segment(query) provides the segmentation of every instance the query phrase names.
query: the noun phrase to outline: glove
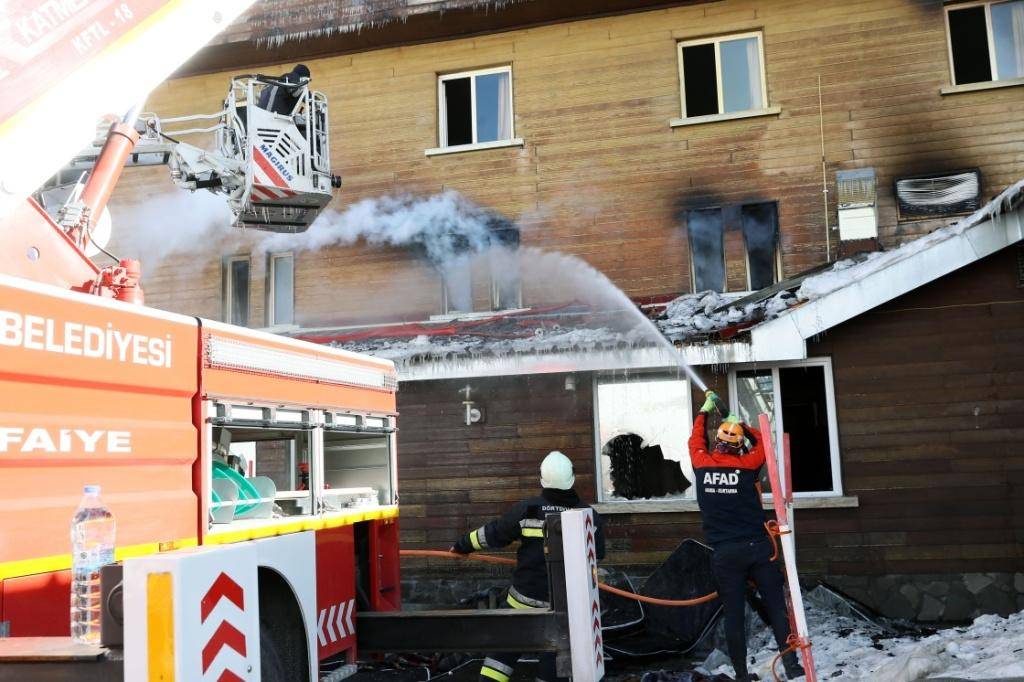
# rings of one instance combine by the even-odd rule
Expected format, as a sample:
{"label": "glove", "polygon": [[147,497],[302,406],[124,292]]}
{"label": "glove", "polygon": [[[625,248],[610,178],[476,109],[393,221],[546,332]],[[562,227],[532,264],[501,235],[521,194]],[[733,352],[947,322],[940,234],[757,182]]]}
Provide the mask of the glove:
{"label": "glove", "polygon": [[724,421],[727,423],[736,424],[741,424],[741,419],[734,413],[730,413]]}
{"label": "glove", "polygon": [[451,553],[463,555],[469,554],[469,552],[465,551],[460,548],[458,543],[454,543],[448,551]]}
{"label": "glove", "polygon": [[707,394],[707,398],[700,409],[700,412],[705,413],[710,413],[716,409],[715,400],[716,395],[712,392],[710,390]]}

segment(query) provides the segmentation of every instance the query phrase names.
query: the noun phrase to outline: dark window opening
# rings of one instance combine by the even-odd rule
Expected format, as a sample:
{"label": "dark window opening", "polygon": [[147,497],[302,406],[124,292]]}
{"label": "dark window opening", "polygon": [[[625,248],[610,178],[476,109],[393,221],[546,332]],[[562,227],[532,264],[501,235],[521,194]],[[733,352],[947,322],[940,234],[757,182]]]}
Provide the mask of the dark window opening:
{"label": "dark window opening", "polygon": [[446,146],[452,146],[473,143],[471,88],[470,77],[444,81],[445,114],[446,128]]}
{"label": "dark window opening", "polygon": [[1018,288],[1024,288],[1024,246],[1018,246],[1017,251],[1017,284]]}
{"label": "dark window opening", "polygon": [[745,205],[741,207],[741,225],[747,252],[749,288],[756,291],[775,284],[777,280],[777,255],[778,233],[777,205],[773,202]]}
{"label": "dark window opening", "polygon": [[832,490],[832,463],[825,375],[825,369],[822,365],[801,367],[785,367],[779,369],[782,417],[785,432],[790,436],[793,488],[795,492]]}
{"label": "dark window opening", "polygon": [[692,117],[719,113],[718,90],[716,70],[715,44],[709,43],[698,45],[683,47],[682,52],[685,106],[685,116]]}
{"label": "dark window opening", "polygon": [[250,262],[246,259],[229,261],[228,268],[227,296],[228,322],[240,326],[247,326],[249,319],[249,284]]}
{"label": "dark window opening", "polygon": [[691,255],[695,292],[710,290],[720,292],[725,289],[725,270],[722,210],[718,208],[689,210],[687,214],[687,226]]}
{"label": "dark window opening", "polygon": [[660,445],[643,446],[643,438],[633,433],[615,436],[602,447],[602,455],[607,456],[611,464],[610,473],[614,494],[625,499],[642,499],[682,494],[690,487],[691,483],[684,475],[679,462],[665,458]]}
{"label": "dark window opening", "polygon": [[993,80],[989,51],[988,32],[986,22],[986,10],[984,5],[948,11],[950,42],[953,61],[955,84],[966,84]]}

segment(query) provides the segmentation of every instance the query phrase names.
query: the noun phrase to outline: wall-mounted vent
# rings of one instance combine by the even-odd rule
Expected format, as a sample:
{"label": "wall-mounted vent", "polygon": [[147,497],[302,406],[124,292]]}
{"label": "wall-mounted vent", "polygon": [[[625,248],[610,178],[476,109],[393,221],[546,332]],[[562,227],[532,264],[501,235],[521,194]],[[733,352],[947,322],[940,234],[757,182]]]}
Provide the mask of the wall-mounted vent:
{"label": "wall-mounted vent", "polygon": [[915,176],[897,179],[895,185],[899,220],[904,221],[963,215],[972,213],[981,207],[981,186],[980,171],[971,170]]}
{"label": "wall-mounted vent", "polygon": [[836,172],[836,178],[840,240],[852,240],[873,239],[877,237],[877,185],[875,172],[872,168]]}

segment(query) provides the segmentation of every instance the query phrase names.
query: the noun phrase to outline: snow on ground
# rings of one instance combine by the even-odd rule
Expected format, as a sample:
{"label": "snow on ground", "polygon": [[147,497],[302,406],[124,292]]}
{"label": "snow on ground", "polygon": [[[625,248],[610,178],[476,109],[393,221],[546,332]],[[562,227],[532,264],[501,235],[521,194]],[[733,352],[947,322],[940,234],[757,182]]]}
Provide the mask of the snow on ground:
{"label": "snow on ground", "polygon": [[[842,614],[833,609],[813,604],[807,611],[815,661],[819,680],[873,680],[879,682],[907,682],[918,680],[950,678],[972,680],[1024,679],[1024,611],[1005,618],[995,615],[980,616],[969,626],[942,629],[929,636],[893,636],[885,627],[860,617],[852,611]],[[754,638],[760,646],[753,655],[755,661],[750,670],[759,674],[762,680],[773,680],[769,667],[775,653],[766,629]],[[715,666],[715,673],[731,673],[731,665]]]}

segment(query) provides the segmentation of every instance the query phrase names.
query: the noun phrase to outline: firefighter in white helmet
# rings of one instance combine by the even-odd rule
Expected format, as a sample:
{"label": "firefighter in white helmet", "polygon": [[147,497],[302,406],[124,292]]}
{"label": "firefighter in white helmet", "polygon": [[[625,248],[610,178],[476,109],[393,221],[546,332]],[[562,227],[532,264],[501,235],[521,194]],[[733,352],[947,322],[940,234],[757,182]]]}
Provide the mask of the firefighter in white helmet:
{"label": "firefighter in white helmet", "polygon": [[[573,487],[575,478],[571,460],[561,452],[553,451],[543,459],[540,468],[541,493],[518,503],[504,515],[461,537],[450,550],[454,552],[463,553],[504,547],[518,540],[517,560],[506,600],[506,607],[519,609],[550,608],[548,582],[544,550],[543,525],[546,516],[577,508],[589,508],[579,497]],[[489,655],[484,661],[479,679],[494,682],[508,682],[519,657],[515,652]],[[537,675],[537,679],[543,682],[556,682],[554,653],[541,654]],[[604,542],[603,523],[595,511],[594,518],[597,529],[595,540],[598,560],[604,557]]]}

